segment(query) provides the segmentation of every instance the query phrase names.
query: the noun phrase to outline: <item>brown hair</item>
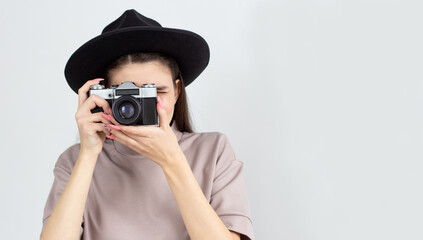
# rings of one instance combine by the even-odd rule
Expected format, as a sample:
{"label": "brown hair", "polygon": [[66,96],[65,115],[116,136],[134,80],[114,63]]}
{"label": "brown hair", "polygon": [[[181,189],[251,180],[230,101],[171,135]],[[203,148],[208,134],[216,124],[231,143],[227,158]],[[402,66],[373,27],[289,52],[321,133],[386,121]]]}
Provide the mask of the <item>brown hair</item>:
{"label": "brown hair", "polygon": [[189,112],[185,87],[179,67],[176,61],[171,57],[162,53],[151,52],[147,53],[132,53],[124,55],[113,61],[105,70],[103,75],[105,79],[104,83],[106,87],[110,87],[109,79],[112,71],[119,69],[122,65],[133,63],[144,63],[153,61],[157,61],[169,68],[172,76],[173,84],[174,88],[178,87],[177,86],[176,81],[179,78],[180,86],[179,96],[174,108],[174,112],[171,123],[175,122],[177,129],[182,132],[193,132],[191,122],[190,114]]}

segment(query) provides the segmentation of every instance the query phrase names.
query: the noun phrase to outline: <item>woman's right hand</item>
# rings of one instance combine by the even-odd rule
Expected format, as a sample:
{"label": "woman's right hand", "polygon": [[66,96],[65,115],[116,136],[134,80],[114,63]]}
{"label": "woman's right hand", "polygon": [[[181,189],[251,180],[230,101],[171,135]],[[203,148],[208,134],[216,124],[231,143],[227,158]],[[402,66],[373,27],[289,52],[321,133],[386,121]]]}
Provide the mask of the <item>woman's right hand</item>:
{"label": "woman's right hand", "polygon": [[88,97],[88,92],[91,86],[99,83],[104,79],[98,78],[91,80],[87,81],[78,91],[78,100],[79,98],[77,113],[76,111],[75,117],[79,131],[80,139],[80,152],[88,153],[93,154],[99,154],[102,150],[106,135],[110,135],[110,132],[104,127],[111,123],[111,122],[102,116],[103,112],[91,113],[90,109],[93,109],[97,106],[102,107],[106,114],[110,114],[110,106],[106,100],[98,96],[93,94]]}

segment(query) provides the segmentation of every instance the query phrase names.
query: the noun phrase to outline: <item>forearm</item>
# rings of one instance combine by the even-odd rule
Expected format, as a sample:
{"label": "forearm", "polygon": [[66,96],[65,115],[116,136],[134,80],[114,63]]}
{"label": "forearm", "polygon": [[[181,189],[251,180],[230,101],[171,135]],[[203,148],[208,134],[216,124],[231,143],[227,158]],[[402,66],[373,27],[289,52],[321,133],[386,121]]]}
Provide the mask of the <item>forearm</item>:
{"label": "forearm", "polygon": [[161,166],[164,172],[171,189],[178,205],[185,225],[192,240],[199,240],[232,239],[230,232],[220,219],[207,200],[194,176],[190,167],[184,155],[182,154],[173,161],[172,164],[167,166]]}
{"label": "forearm", "polygon": [[86,154],[80,153],[80,154],[63,192],[54,209],[51,214],[41,235],[41,239],[70,239],[74,240],[79,238],[85,205],[90,185],[98,154]]}

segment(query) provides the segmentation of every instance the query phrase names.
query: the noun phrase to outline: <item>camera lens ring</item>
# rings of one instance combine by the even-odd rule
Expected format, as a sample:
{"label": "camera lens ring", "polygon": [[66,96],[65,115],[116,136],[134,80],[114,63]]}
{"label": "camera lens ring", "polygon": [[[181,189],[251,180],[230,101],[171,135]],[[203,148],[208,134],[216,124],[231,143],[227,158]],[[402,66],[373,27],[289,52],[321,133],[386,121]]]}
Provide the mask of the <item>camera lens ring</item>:
{"label": "camera lens ring", "polygon": [[[117,100],[115,100],[112,105],[112,110],[113,116],[118,123],[125,125],[129,125],[133,124],[137,122],[141,114],[142,109],[141,106],[139,99],[136,98],[128,95],[127,95],[119,97]],[[130,118],[124,118],[121,113],[121,106],[126,103],[130,103],[133,107],[134,113]]]}

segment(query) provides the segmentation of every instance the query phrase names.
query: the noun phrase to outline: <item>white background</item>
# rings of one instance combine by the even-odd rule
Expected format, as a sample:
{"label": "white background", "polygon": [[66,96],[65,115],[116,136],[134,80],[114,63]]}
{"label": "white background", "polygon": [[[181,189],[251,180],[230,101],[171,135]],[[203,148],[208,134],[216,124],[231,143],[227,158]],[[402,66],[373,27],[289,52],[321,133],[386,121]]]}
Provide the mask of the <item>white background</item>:
{"label": "white background", "polygon": [[262,1],[92,1],[75,0],[69,1],[1,1],[0,6],[1,125],[2,130],[0,179],[1,193],[0,203],[2,239],[38,239],[41,230],[43,209],[53,181],[53,167],[60,153],[76,142],[77,128],[74,117],[77,106],[77,95],[67,86],[63,71],[68,58],[82,44],[101,33],[102,29],[126,10],[132,8],[168,27],[188,29],[201,35],[208,41],[211,51],[210,64],[195,82],[187,88],[189,100],[197,131],[219,131],[226,134],[243,163],[256,239],[330,240],[347,239],[423,239],[423,174],[423,84],[422,80],[423,48],[422,20],[423,3],[419,1],[395,0],[296,0]]}

